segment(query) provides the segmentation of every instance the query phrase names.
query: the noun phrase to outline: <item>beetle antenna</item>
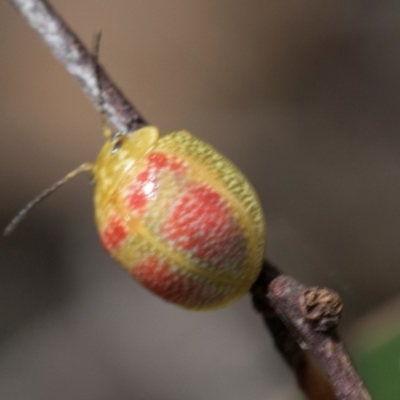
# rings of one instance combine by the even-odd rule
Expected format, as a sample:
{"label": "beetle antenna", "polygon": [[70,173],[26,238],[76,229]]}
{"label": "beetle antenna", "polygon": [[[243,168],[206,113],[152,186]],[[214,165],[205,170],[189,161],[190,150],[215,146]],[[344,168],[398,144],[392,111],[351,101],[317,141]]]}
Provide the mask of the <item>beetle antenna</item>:
{"label": "beetle antenna", "polygon": [[98,90],[98,103],[99,111],[101,116],[103,129],[103,133],[106,139],[111,138],[112,134],[112,130],[108,125],[106,121],[106,117],[104,107],[104,102],[102,81],[100,77],[100,67],[99,60],[100,44],[102,35],[102,31],[98,31],[94,36],[93,41],[93,48],[92,52],[94,64],[96,83]]}
{"label": "beetle antenna", "polygon": [[82,172],[88,171],[92,171],[94,165],[90,163],[84,163],[74,170],[70,172],[61,179],[46,189],[40,194],[31,201],[22,209],[18,213],[11,221],[7,226],[4,231],[4,236],[8,235],[13,232],[17,225],[25,218],[29,211],[39,203],[46,198],[60,187],[66,183],[71,179]]}

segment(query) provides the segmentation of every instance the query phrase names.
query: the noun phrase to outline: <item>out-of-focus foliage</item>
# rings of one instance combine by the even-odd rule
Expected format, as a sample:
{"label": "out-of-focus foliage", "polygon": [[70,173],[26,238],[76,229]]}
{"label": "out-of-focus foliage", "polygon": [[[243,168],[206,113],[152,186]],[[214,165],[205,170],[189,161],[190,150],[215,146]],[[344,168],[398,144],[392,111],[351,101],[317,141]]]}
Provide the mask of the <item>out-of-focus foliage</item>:
{"label": "out-of-focus foliage", "polygon": [[355,359],[357,367],[367,386],[374,400],[400,400],[400,394],[400,301],[395,304],[390,305],[387,309],[376,312],[363,323],[358,330],[355,342]]}

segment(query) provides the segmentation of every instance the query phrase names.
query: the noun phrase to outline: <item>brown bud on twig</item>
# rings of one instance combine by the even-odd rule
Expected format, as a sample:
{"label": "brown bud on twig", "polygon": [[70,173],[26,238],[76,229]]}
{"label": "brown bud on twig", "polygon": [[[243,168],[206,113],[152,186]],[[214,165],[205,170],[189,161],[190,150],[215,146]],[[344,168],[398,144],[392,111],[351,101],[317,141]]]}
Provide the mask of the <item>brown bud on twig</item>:
{"label": "brown bud on twig", "polygon": [[343,307],[342,301],[339,295],[330,289],[317,287],[309,287],[303,291],[299,301],[302,312],[304,316],[313,326],[316,331],[322,332],[326,332],[336,328],[339,324]]}

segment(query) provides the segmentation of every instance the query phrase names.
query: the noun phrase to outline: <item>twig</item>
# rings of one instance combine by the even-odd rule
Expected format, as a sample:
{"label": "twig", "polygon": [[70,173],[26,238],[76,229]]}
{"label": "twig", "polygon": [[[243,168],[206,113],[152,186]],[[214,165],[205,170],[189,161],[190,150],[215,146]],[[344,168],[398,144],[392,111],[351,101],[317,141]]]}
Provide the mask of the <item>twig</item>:
{"label": "twig", "polygon": [[[335,327],[338,323],[342,304],[338,296],[326,289],[306,288],[291,278],[282,274],[266,261],[262,273],[252,289],[253,301],[256,308],[263,316],[266,323],[274,338],[277,347],[285,359],[295,372],[300,386],[311,400],[367,400],[371,399],[355,371],[347,354],[335,331]],[[96,57],[89,52],[78,38],[45,0],[10,0],[40,35],[56,57],[65,67],[78,83],[94,106],[105,115],[109,122],[122,132],[126,133],[142,127],[146,124],[138,112],[110,79],[102,68],[96,65]],[[313,358],[319,363],[319,369]]]}
{"label": "twig", "polygon": [[295,373],[300,386],[311,400],[372,400],[355,370],[343,344],[338,335],[336,329],[339,323],[342,309],[341,299],[336,293],[328,289],[313,287],[306,287],[288,276],[280,274],[278,270],[265,260],[262,274],[252,288],[253,302],[256,308],[263,316],[266,324],[274,337],[276,346]]}
{"label": "twig", "polygon": [[[55,11],[46,0],[9,0],[23,15],[29,23],[38,33],[51,50],[54,56],[60,61],[86,94],[94,107],[103,113],[107,119],[117,130],[125,133],[133,131],[147,124],[139,113],[125,97],[121,91],[111,80],[101,66],[96,67],[96,58],[86,48],[81,41]],[[102,92],[100,97],[99,88],[100,86]],[[99,86],[96,74],[98,74]]]}

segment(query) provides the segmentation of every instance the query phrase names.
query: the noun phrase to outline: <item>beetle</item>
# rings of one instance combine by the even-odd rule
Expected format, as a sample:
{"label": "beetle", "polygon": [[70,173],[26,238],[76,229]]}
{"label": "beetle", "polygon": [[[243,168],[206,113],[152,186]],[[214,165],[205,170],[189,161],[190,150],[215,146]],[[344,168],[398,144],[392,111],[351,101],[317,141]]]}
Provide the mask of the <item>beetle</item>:
{"label": "beetle", "polygon": [[260,273],[265,245],[265,223],[261,205],[255,190],[240,171],[231,162],[212,147],[186,131],[176,131],[160,137],[158,129],[152,126],[147,126],[128,134],[111,135],[106,129],[106,141],[94,164],[85,163],[46,190],[22,209],[5,230],[6,234],[10,233],[31,208],[73,177],[83,171],[91,171],[93,178],[95,219],[103,247],[120,265],[140,283],[165,300],[188,309],[199,310],[210,310],[224,307],[236,301],[246,294]]}
{"label": "beetle", "polygon": [[160,138],[158,129],[150,126],[137,130],[134,134],[107,141],[101,150],[93,169],[95,188],[94,200],[96,221],[103,246],[118,262],[142,284],[166,300],[191,309],[205,310],[223,307],[239,299],[248,291],[260,272],[265,243],[265,223],[260,203],[254,189],[243,175],[232,163],[210,146],[186,131],[172,132]]}

